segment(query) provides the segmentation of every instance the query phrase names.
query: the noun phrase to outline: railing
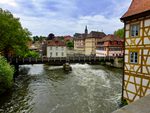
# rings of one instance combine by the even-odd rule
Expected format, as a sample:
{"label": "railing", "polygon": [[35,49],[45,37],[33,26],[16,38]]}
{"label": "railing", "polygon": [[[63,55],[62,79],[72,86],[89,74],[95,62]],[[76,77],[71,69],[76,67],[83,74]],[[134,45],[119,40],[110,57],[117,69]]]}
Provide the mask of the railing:
{"label": "railing", "polygon": [[56,58],[52,57],[46,57],[42,58],[44,57],[38,58],[30,58],[32,57],[28,58],[8,58],[8,60],[10,63],[11,64],[21,64],[19,65],[24,64],[37,64],[50,63],[54,63],[52,64],[57,63],[67,63],[65,62],[74,63],[83,63],[94,62],[103,61],[101,60],[106,61],[104,60],[108,61],[113,60],[116,58],[111,56],[106,57],[102,57],[90,56],[71,56],[69,57],[54,57]]}

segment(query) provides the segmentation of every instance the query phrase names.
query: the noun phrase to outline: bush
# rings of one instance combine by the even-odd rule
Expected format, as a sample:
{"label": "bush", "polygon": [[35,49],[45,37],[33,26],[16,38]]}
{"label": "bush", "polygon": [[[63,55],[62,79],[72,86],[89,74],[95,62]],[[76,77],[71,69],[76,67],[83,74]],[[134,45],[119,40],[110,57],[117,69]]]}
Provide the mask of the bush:
{"label": "bush", "polygon": [[27,58],[27,57],[38,58],[39,57],[39,53],[38,53],[34,51],[28,51],[25,55],[24,57]]}
{"label": "bush", "polygon": [[67,47],[69,48],[73,48],[74,47],[74,43],[70,41],[66,43]]}
{"label": "bush", "polygon": [[8,89],[12,87],[13,82],[14,68],[7,63],[6,59],[4,59],[1,55],[0,58],[0,94],[7,90]]}

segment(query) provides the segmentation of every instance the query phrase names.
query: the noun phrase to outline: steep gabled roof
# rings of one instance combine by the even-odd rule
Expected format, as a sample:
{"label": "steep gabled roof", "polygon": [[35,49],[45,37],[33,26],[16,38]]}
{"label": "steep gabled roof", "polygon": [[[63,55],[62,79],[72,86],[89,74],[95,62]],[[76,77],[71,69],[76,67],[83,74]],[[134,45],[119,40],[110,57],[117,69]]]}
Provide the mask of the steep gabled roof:
{"label": "steep gabled roof", "polygon": [[65,43],[59,40],[52,40],[47,42],[47,46],[65,46]]}
{"label": "steep gabled roof", "polygon": [[123,39],[120,38],[116,36],[112,35],[108,35],[99,40],[99,42],[114,41],[122,41],[123,43]]}
{"label": "steep gabled roof", "polygon": [[[132,0],[132,2],[128,10],[121,18],[121,20],[123,20],[128,17],[134,16],[145,12],[150,12],[150,0]],[[150,16],[150,13],[149,14]]]}
{"label": "steep gabled roof", "polygon": [[93,31],[91,31],[90,34],[89,33],[87,37],[89,37],[92,38],[90,37],[95,38],[101,38],[107,35],[103,32]]}

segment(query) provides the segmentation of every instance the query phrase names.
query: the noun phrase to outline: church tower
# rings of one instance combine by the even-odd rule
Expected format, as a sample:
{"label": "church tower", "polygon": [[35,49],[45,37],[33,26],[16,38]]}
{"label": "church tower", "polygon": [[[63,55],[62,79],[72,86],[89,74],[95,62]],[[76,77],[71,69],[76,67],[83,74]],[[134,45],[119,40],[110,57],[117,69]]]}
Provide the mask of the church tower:
{"label": "church tower", "polygon": [[87,35],[88,34],[88,30],[86,25],[85,30],[85,34]]}

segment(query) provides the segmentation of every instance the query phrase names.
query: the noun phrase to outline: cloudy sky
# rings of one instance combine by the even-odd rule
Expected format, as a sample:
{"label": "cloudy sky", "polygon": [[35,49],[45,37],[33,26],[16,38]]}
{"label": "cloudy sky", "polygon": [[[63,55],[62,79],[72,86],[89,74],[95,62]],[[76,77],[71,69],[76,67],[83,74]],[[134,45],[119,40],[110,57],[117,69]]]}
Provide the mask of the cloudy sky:
{"label": "cloudy sky", "polygon": [[6,9],[10,11],[14,14],[15,17],[19,17],[23,27],[28,28],[30,32],[31,31],[33,35],[39,35],[46,36],[50,33],[54,33],[56,35],[72,35],[76,32],[80,33],[85,31],[84,30],[86,25],[88,26],[89,31],[93,30],[98,31],[103,31],[107,34],[109,34],[113,33],[116,29],[124,27],[122,21],[121,23],[119,18],[125,13],[129,6],[131,2],[131,0],[0,0],[0,8]]}

